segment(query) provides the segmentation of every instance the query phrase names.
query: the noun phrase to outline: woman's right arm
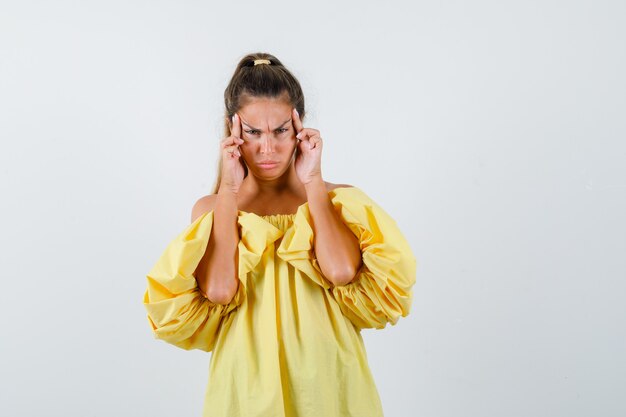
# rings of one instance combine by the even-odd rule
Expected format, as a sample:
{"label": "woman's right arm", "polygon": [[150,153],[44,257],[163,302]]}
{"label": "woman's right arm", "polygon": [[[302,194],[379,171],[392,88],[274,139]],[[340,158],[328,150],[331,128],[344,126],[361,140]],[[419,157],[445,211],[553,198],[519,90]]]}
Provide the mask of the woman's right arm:
{"label": "woman's right arm", "polygon": [[237,223],[238,215],[238,210],[235,193],[225,187],[221,187],[216,195],[204,197],[197,202],[192,210],[192,222],[204,212],[214,210],[214,222],[205,252],[194,274],[200,290],[209,301],[219,304],[228,304],[236,294],[239,285],[237,265],[239,236]]}

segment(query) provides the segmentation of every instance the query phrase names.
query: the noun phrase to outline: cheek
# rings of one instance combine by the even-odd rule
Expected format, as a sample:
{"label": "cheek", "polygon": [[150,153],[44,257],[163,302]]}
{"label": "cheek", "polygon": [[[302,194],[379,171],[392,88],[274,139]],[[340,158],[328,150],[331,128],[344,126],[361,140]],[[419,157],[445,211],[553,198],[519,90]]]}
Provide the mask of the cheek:
{"label": "cheek", "polygon": [[287,146],[290,151],[290,152],[294,152],[298,147],[298,140],[297,140],[294,135],[293,139],[290,139],[288,144]]}

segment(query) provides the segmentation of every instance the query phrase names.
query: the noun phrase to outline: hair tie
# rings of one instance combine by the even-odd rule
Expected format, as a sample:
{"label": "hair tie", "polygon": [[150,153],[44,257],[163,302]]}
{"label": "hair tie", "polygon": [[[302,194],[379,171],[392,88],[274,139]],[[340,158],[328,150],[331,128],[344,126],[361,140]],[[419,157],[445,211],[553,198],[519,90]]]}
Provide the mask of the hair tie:
{"label": "hair tie", "polygon": [[267,59],[255,59],[254,62],[254,66],[261,64],[271,64],[271,61]]}

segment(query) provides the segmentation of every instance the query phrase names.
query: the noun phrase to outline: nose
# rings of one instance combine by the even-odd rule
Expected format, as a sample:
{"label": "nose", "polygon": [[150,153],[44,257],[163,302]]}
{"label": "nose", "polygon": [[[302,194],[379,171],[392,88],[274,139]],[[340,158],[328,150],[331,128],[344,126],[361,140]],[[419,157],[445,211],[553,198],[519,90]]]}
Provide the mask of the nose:
{"label": "nose", "polygon": [[265,135],[263,139],[262,140],[261,149],[261,153],[266,154],[273,153],[273,144],[271,139],[271,135]]}

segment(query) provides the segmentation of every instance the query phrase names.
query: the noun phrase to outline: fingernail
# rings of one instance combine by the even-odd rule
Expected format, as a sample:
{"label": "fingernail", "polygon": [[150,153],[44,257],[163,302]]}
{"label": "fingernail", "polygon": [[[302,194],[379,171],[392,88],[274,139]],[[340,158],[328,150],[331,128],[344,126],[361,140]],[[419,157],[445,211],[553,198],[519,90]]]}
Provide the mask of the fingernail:
{"label": "fingernail", "polygon": [[235,115],[233,115],[231,119],[234,124],[235,119]]}
{"label": "fingernail", "polygon": [[301,134],[301,132],[300,132],[295,136],[298,138],[300,138]]}
{"label": "fingernail", "polygon": [[298,116],[299,116],[299,113],[297,109],[295,107],[294,109],[295,111]]}

